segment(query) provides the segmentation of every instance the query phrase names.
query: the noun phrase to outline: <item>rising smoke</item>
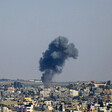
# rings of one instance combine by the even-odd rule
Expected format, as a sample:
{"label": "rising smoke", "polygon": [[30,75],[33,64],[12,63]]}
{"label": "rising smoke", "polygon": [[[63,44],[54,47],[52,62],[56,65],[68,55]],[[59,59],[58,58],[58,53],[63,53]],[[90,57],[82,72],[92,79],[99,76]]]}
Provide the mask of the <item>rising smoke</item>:
{"label": "rising smoke", "polygon": [[76,59],[78,55],[78,50],[76,49],[74,44],[72,43],[68,44],[68,39],[64,37],[60,36],[58,37],[50,43],[48,49],[44,52],[42,57],[41,57],[39,62],[40,64],[40,71],[43,72],[41,79],[44,84],[47,84],[51,82],[53,78],[54,75],[57,74],[61,73],[64,65],[65,64],[65,60],[70,57],[73,57],[71,58]]}

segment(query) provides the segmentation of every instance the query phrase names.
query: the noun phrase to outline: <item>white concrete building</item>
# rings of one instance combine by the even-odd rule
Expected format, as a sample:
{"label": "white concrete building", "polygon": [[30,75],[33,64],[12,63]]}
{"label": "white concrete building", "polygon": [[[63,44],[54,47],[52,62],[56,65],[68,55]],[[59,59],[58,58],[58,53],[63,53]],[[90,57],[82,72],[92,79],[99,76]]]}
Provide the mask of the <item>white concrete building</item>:
{"label": "white concrete building", "polygon": [[79,94],[79,92],[75,90],[71,89],[70,90],[70,95],[74,97],[74,96],[78,96]]}

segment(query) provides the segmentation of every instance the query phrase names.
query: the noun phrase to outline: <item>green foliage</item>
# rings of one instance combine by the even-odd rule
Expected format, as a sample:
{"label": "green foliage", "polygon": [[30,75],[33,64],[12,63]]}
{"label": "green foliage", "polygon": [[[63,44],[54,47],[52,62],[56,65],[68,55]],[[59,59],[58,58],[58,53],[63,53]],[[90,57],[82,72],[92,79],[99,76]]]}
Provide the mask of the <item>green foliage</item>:
{"label": "green foliage", "polygon": [[73,89],[73,84],[70,84],[66,87],[69,89]]}

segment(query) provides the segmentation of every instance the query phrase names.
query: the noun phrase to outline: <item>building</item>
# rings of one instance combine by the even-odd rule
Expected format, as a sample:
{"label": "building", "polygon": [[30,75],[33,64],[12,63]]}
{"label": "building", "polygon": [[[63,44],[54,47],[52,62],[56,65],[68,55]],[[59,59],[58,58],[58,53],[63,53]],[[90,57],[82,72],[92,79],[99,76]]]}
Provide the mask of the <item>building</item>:
{"label": "building", "polygon": [[70,95],[74,97],[74,96],[78,96],[79,94],[79,92],[75,90],[70,89]]}
{"label": "building", "polygon": [[22,86],[21,82],[19,82],[15,81],[14,84],[14,88],[21,88]]}

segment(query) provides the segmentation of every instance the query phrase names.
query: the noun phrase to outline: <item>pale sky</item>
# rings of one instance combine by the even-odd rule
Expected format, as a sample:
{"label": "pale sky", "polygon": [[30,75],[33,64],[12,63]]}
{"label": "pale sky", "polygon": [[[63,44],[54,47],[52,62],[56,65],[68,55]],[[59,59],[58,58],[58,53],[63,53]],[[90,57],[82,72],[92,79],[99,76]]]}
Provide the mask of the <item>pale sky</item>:
{"label": "pale sky", "polygon": [[68,38],[69,42],[73,42],[78,50],[79,51],[79,55],[77,60],[70,59],[66,61],[65,66],[62,73],[55,76],[54,81],[65,81],[100,80],[112,80],[112,0],[0,0],[0,78],[21,79],[40,79],[42,74],[39,70],[39,60],[43,53],[47,48],[49,43],[55,38],[59,36],[64,36]]}

